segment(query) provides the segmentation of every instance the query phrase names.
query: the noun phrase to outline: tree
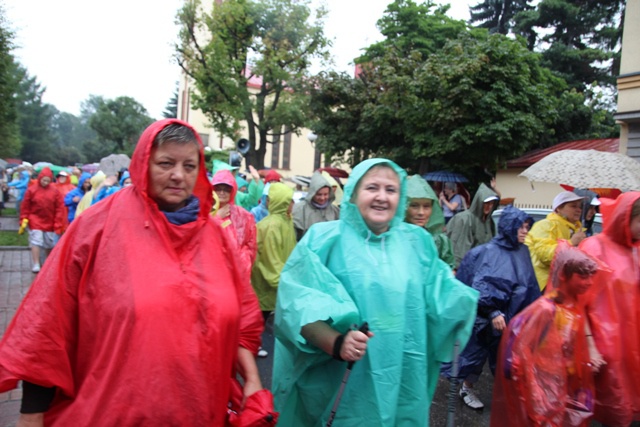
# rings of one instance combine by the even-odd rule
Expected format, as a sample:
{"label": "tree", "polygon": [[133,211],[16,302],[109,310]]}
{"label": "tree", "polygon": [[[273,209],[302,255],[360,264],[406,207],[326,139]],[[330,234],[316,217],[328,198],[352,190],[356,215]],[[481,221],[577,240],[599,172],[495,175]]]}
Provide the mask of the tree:
{"label": "tree", "polygon": [[430,0],[418,5],[413,0],[396,0],[387,6],[382,18],[377,22],[377,26],[385,39],[369,46],[362,57],[358,58],[357,63],[366,63],[374,58],[384,56],[387,51],[392,48],[401,55],[408,55],[414,52],[419,52],[422,59],[444,47],[448,41],[457,38],[459,34],[469,31],[468,26],[462,21],[453,19],[446,15],[450,5],[439,6]]}
{"label": "tree", "polygon": [[14,48],[13,43],[13,33],[9,28],[4,15],[4,10],[0,4],[0,157],[8,157],[18,155],[21,146],[20,142],[17,109],[15,103],[14,94],[17,89],[17,82],[15,79],[15,69],[16,65],[15,60],[11,52]]}
{"label": "tree", "polygon": [[[316,144],[320,150],[336,155],[350,153],[352,165],[369,155],[390,157],[413,171],[423,171],[429,162],[438,161],[441,165],[463,169],[471,174],[486,168],[493,169],[500,163],[517,156],[536,144],[555,141],[554,129],[557,123],[565,119],[559,116],[566,84],[541,65],[539,55],[529,51],[522,40],[514,40],[498,34],[476,32],[463,34],[423,61],[419,52],[409,55],[390,50],[383,57],[372,60],[358,78],[353,79],[344,74],[326,73],[315,81],[315,88],[311,93],[311,109],[318,119],[313,128],[320,137]],[[586,128],[591,123],[581,124]]]}
{"label": "tree", "polygon": [[220,133],[236,140],[241,136],[244,127],[252,144],[247,161],[259,169],[263,167],[267,144],[276,142],[287,132],[298,133],[307,124],[309,69],[313,58],[326,59],[328,42],[324,36],[321,21],[325,13],[323,8],[317,9],[314,23],[309,23],[311,16],[308,0],[229,0],[213,3],[211,14],[203,11],[198,0],[186,2],[177,17],[181,25],[180,40],[176,48],[176,58],[183,70],[193,81],[196,90],[192,93],[192,106],[201,110]]}
{"label": "tree", "polygon": [[61,112],[56,109],[51,122],[51,129],[54,139],[54,145],[56,148],[57,159],[56,163],[62,165],[72,165],[76,163],[86,163],[86,158],[83,152],[84,144],[88,141],[92,141],[97,140],[97,133],[87,125],[88,120],[66,112]]}
{"label": "tree", "polygon": [[164,118],[177,118],[178,104],[179,95],[178,82],[176,82],[175,89],[173,94],[171,98],[168,102],[162,114]]}
{"label": "tree", "polygon": [[91,95],[87,103],[83,104],[84,114],[87,114],[87,110],[93,110],[88,121],[89,126],[98,134],[98,142],[110,150],[114,148],[125,153],[131,154],[143,130],[154,121],[147,114],[147,110],[139,103],[132,98],[123,96],[111,100]]}
{"label": "tree", "polygon": [[542,50],[543,64],[567,81],[570,87],[582,92],[591,84],[606,85],[612,86],[619,71],[619,60],[625,2],[621,0],[541,0],[535,9],[527,10],[517,14],[515,32],[527,37],[529,49],[537,48]]}
{"label": "tree", "polygon": [[514,24],[514,16],[520,12],[530,9],[529,0],[484,0],[480,3],[469,7],[470,14],[470,18],[469,22],[472,24],[476,23],[478,27],[487,29],[492,33],[499,33],[505,35],[509,34]]}
{"label": "tree", "polygon": [[16,79],[19,83],[15,97],[18,114],[18,120],[20,131],[20,137],[22,142],[21,157],[29,162],[46,161],[51,161],[53,152],[53,136],[51,132],[51,120],[55,110],[53,106],[42,101],[42,97],[46,89],[40,85],[35,77],[30,76],[24,67],[18,66],[16,70]]}

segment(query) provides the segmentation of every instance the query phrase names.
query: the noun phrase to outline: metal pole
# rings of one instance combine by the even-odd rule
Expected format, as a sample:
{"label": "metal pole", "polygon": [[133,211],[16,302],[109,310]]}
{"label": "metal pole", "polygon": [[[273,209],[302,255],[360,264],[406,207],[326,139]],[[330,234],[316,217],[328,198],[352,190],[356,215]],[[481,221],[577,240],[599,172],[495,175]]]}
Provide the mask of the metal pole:
{"label": "metal pole", "polygon": [[449,394],[448,398],[447,413],[448,411],[447,420],[447,427],[455,427],[455,414],[457,401],[458,387],[459,351],[460,343],[456,340],[453,351],[453,358],[451,370],[451,376]]}

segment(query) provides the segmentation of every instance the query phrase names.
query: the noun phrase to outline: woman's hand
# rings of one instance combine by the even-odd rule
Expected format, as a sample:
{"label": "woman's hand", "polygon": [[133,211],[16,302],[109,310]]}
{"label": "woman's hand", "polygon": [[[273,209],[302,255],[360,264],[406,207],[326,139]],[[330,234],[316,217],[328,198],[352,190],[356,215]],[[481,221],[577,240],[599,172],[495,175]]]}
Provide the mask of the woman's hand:
{"label": "woman's hand", "polygon": [[366,352],[369,338],[373,336],[372,332],[365,333],[358,331],[349,331],[345,336],[343,343],[340,350],[340,357],[346,361],[357,361],[362,359]]}
{"label": "woman's hand", "polygon": [[229,216],[230,214],[230,204],[228,204],[224,206],[218,209],[218,210],[216,213],[217,216],[221,218],[225,218]]}
{"label": "woman's hand", "polygon": [[580,242],[586,238],[587,237],[584,231],[581,230],[575,233],[574,233],[570,240],[571,244],[574,246],[578,246]]}
{"label": "woman's hand", "polygon": [[16,427],[44,427],[44,413],[32,413],[30,414],[20,414],[20,415],[16,424]]}
{"label": "woman's hand", "polygon": [[598,350],[595,344],[594,340],[592,336],[587,336],[589,354],[590,356],[590,363],[592,371],[595,373],[599,372],[601,367],[607,364],[602,355]]}

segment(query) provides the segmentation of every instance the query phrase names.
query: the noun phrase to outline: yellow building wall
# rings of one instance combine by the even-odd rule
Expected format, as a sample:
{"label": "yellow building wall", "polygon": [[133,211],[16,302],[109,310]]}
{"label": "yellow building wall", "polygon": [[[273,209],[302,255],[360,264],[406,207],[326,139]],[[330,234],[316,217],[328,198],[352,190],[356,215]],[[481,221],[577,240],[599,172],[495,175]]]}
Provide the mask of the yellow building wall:
{"label": "yellow building wall", "polygon": [[521,168],[519,169],[508,169],[498,170],[496,176],[496,184],[498,189],[501,193],[502,198],[515,198],[514,202],[514,206],[521,208],[532,208],[551,209],[553,198],[564,189],[558,184],[537,182],[533,183],[533,187],[527,178],[517,176],[525,169]]}

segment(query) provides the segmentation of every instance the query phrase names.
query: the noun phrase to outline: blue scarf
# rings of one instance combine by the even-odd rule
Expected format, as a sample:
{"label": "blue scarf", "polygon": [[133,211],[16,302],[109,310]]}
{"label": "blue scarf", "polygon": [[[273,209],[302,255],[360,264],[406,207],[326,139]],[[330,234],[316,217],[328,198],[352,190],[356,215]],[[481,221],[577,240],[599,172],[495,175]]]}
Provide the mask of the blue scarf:
{"label": "blue scarf", "polygon": [[187,200],[186,205],[182,208],[174,212],[170,212],[162,211],[167,218],[169,222],[175,225],[181,225],[189,223],[194,221],[197,219],[200,209],[200,203],[198,198],[192,195]]}

